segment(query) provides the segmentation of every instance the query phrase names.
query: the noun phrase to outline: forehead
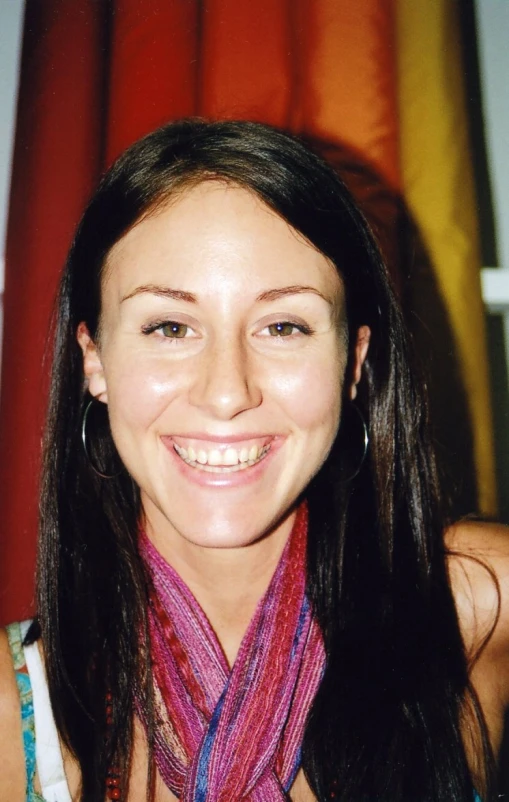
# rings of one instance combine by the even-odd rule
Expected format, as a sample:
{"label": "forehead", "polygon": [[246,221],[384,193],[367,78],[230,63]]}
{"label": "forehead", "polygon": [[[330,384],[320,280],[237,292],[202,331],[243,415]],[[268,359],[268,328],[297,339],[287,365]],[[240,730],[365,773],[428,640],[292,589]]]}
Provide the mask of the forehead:
{"label": "forehead", "polygon": [[342,282],[334,265],[299,233],[250,191],[218,181],[207,181],[185,191],[158,208],[139,222],[112,248],[106,262],[104,277],[104,291],[111,284],[119,285],[124,293],[134,290],[136,284],[168,280],[182,284],[181,289],[203,291],[205,287],[226,288],[231,285],[243,285],[256,291],[290,283],[316,285],[332,297],[342,296]]}

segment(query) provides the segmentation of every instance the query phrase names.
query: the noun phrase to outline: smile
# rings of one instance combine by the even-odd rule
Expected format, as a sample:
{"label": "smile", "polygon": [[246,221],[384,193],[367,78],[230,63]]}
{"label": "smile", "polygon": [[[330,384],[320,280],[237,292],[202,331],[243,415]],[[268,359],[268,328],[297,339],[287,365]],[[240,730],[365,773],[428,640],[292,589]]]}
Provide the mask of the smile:
{"label": "smile", "polygon": [[201,449],[196,450],[192,447],[186,448],[178,445],[174,442],[173,447],[178,456],[191,467],[204,471],[214,473],[231,473],[244,470],[260,462],[270,450],[270,443],[260,447],[255,445],[238,449],[231,447],[222,450],[215,448],[209,450]]}

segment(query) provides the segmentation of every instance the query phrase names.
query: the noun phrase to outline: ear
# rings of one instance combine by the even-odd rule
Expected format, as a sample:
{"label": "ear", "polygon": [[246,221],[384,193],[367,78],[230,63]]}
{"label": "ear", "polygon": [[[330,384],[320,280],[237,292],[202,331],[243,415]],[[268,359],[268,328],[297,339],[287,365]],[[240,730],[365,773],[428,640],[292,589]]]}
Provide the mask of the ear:
{"label": "ear", "polygon": [[81,348],[83,355],[84,374],[87,381],[88,391],[95,399],[106,403],[108,402],[106,381],[98,348],[90,335],[87,325],[82,321],[77,328],[77,340]]}
{"label": "ear", "polygon": [[371,335],[371,331],[368,326],[364,325],[357,330],[356,340],[353,354],[352,375],[352,382],[349,389],[349,395],[351,400],[355,399],[357,395],[357,385],[361,379],[362,366],[367,355]]}

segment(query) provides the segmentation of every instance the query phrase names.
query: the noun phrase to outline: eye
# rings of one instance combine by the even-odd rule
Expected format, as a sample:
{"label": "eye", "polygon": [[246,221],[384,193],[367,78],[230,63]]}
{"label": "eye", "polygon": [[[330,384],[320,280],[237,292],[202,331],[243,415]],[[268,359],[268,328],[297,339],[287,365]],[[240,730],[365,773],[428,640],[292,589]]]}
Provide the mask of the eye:
{"label": "eye", "polygon": [[267,327],[269,332],[271,336],[279,336],[284,337],[289,336],[293,333],[296,328],[294,325],[288,322],[278,322]]}
{"label": "eye", "polygon": [[300,334],[308,335],[312,334],[312,330],[306,324],[299,324],[288,321],[278,321],[265,327],[260,333],[263,335],[267,331],[269,336],[283,338],[289,337],[293,335]]}
{"label": "eye", "polygon": [[194,334],[194,330],[187,324],[173,320],[159,320],[142,327],[142,333],[145,335],[150,335],[156,333],[162,337],[171,340],[188,338]]}
{"label": "eye", "polygon": [[185,324],[175,322],[169,322],[160,326],[159,329],[165,338],[184,338],[187,334],[190,327]]}

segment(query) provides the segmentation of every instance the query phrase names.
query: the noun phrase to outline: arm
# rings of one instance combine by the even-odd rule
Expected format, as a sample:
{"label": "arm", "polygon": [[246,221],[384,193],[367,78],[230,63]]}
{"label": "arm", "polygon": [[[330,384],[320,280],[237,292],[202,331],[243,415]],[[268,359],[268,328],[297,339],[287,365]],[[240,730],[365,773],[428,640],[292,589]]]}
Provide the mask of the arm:
{"label": "arm", "polygon": [[450,552],[449,565],[452,588],[468,659],[471,665],[471,679],[483,711],[495,756],[498,756],[502,740],[505,714],[509,704],[509,528],[501,525],[464,521],[452,526],[446,536],[446,544]]}
{"label": "arm", "polygon": [[0,630],[0,787],[0,802],[25,802],[26,794],[26,785],[24,755],[22,741],[20,703],[12,661],[5,630]]}

